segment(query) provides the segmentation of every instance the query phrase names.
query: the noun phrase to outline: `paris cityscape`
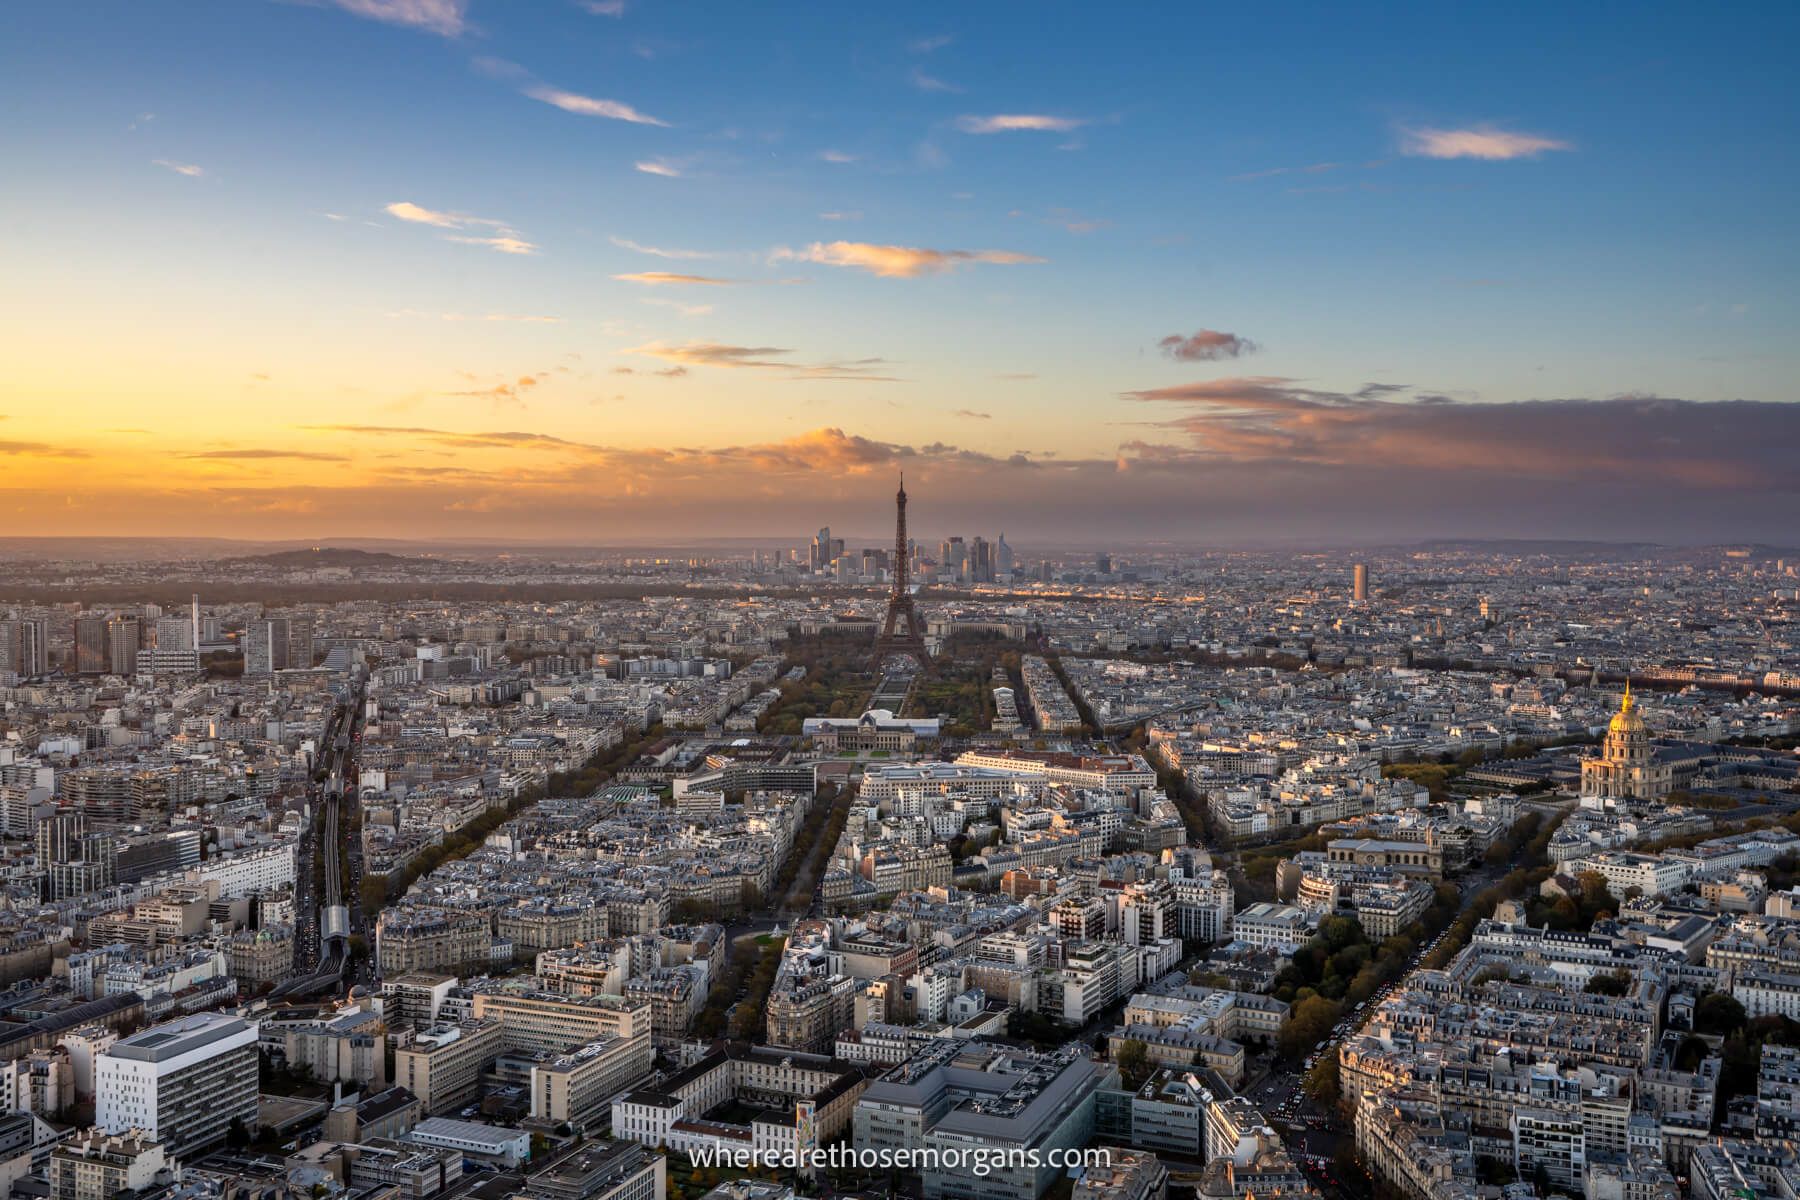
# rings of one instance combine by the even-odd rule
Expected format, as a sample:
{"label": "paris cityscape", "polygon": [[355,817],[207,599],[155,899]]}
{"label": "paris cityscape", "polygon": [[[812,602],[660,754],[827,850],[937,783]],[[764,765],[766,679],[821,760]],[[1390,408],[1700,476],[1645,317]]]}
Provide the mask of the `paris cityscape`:
{"label": "paris cityscape", "polygon": [[1797,1200],[1800,1188],[1800,405],[1795,404],[1792,46],[1800,14],[1786,8],[1429,7],[671,5],[664,0],[257,0],[166,6],[20,0],[0,14],[0,825],[0,1200]]}

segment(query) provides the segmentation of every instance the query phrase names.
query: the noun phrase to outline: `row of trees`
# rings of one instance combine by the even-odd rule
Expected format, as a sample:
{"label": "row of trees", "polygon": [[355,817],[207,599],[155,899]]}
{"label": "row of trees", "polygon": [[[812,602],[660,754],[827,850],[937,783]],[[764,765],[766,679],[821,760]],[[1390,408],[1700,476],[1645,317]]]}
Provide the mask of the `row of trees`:
{"label": "row of trees", "polygon": [[805,822],[800,837],[785,861],[776,879],[774,893],[781,901],[783,907],[792,911],[803,911],[810,905],[810,897],[846,826],[854,793],[828,782],[820,788],[814,802],[815,812]]}
{"label": "row of trees", "polygon": [[[1287,980],[1297,985],[1289,1019],[1280,1034],[1278,1048],[1290,1058],[1302,1056],[1327,1038],[1347,1007],[1354,1007],[1406,971],[1418,947],[1448,928],[1449,934],[1419,964],[1432,969],[1444,966],[1471,934],[1477,921],[1491,915],[1501,900],[1522,895],[1529,877],[1547,878],[1549,867],[1512,871],[1497,886],[1479,892],[1464,909],[1461,892],[1452,884],[1438,884],[1434,901],[1421,920],[1401,934],[1386,940],[1356,971],[1339,1000],[1329,995],[1328,979],[1343,980],[1342,971],[1358,962],[1357,947],[1368,943],[1357,922],[1354,934],[1329,920],[1321,925],[1320,937],[1297,954],[1289,970],[1300,972]],[[1544,862],[1549,841],[1560,818],[1546,827],[1537,814],[1528,814],[1488,850],[1490,862]],[[1319,1104],[1334,1104],[1339,1096],[1339,1066],[1336,1054],[1322,1055],[1303,1082],[1307,1093]],[[1308,983],[1305,976],[1317,975],[1319,985]]]}
{"label": "row of trees", "polygon": [[848,820],[851,793],[843,793],[836,784],[827,784],[819,790],[815,806],[824,805],[825,813],[816,812],[805,821],[797,838],[773,882],[772,894],[766,897],[754,883],[744,880],[735,904],[688,898],[676,902],[671,918],[678,923],[717,922],[765,910],[772,903],[786,910],[803,911],[809,903],[808,899]]}
{"label": "row of trees", "polygon": [[754,940],[755,953],[740,953],[735,946],[728,948],[728,965],[710,991],[706,1005],[695,1019],[692,1030],[694,1037],[708,1039],[729,1035],[736,1038],[760,1040],[766,999],[775,979],[785,945],[785,938],[762,937]]}
{"label": "row of trees", "polygon": [[[1502,901],[1519,899],[1535,892],[1541,883],[1555,872],[1547,863],[1548,843],[1564,816],[1559,814],[1553,821],[1538,824],[1535,833],[1531,833],[1520,850],[1505,861],[1520,861],[1523,865],[1515,868],[1494,885],[1479,892],[1450,926],[1448,934],[1438,946],[1421,960],[1421,966],[1427,969],[1442,969],[1467,943],[1479,921],[1489,919]],[[1527,822],[1537,821],[1536,817],[1528,817],[1515,826],[1507,841],[1512,844],[1527,832]]]}
{"label": "row of trees", "polygon": [[1202,845],[1221,845],[1226,844],[1214,835],[1202,800],[1190,785],[1183,773],[1172,769],[1150,753],[1145,725],[1139,725],[1124,740],[1123,747],[1127,752],[1143,754],[1157,772],[1158,787],[1171,798],[1188,831],[1190,843]]}
{"label": "row of trees", "polygon": [[690,924],[724,921],[738,915],[758,911],[764,907],[765,899],[761,890],[753,881],[746,879],[741,882],[735,903],[724,903],[690,897],[678,900],[671,909],[671,918],[675,923]]}
{"label": "row of trees", "polygon": [[761,950],[749,975],[748,994],[738,1001],[736,1010],[731,1015],[729,1026],[731,1036],[738,1039],[761,1041],[765,1027],[765,1011],[767,999],[775,981],[785,949],[785,939],[770,937],[755,939]]}
{"label": "row of trees", "polygon": [[491,808],[462,828],[414,856],[398,870],[384,874],[365,873],[360,886],[360,901],[367,916],[375,917],[383,907],[405,893],[411,884],[443,863],[466,857],[480,847],[491,833],[542,799],[589,795],[611,780],[619,769],[635,760],[646,746],[662,737],[662,727],[658,725],[611,748],[598,752],[576,771],[552,774],[543,786],[528,788],[501,807]]}
{"label": "row of trees", "polygon": [[1360,1004],[1405,971],[1421,943],[1443,928],[1455,914],[1461,897],[1453,886],[1440,884],[1432,904],[1419,922],[1375,946],[1354,917],[1327,917],[1321,924],[1318,936],[1299,950],[1277,978],[1276,996],[1293,1005],[1277,1039],[1277,1050],[1288,1059],[1299,1059],[1329,1037],[1347,1009]]}

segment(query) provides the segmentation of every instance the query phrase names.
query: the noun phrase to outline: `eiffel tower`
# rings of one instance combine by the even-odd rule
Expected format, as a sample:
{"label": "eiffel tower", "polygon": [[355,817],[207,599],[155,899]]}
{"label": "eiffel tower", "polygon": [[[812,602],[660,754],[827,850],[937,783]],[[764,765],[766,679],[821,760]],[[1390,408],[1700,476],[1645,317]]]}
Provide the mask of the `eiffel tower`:
{"label": "eiffel tower", "polygon": [[907,498],[902,474],[896,500],[897,508],[895,549],[893,559],[893,586],[888,602],[884,624],[875,644],[875,660],[877,667],[891,656],[902,654],[912,657],[923,670],[930,666],[922,634],[922,629],[910,590],[910,574],[906,517]]}

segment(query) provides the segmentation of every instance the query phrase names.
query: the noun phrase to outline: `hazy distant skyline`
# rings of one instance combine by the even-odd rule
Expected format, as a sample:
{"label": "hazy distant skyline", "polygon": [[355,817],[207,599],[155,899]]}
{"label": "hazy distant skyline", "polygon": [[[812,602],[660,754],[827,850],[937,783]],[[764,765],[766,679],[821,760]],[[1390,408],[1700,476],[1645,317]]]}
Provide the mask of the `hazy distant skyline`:
{"label": "hazy distant skyline", "polygon": [[663,537],[803,537],[821,524],[878,535],[904,467],[920,534],[1007,532],[1010,541],[1319,544],[1494,536],[1784,542],[1800,524],[1800,405],[1793,403],[1796,139],[1786,51],[1800,25],[1790,6],[1750,5],[1716,21],[1687,8],[1208,6],[668,4],[662,0],[351,0],[73,5],[25,0],[0,9],[0,230],[0,524],[19,534],[566,539],[591,544]]}

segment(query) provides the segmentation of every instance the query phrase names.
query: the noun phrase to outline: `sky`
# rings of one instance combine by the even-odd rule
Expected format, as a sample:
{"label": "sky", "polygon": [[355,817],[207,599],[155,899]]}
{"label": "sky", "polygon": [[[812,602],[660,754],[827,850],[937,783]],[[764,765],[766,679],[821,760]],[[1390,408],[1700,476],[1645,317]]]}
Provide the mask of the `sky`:
{"label": "sky", "polygon": [[879,534],[903,469],[921,535],[1004,530],[1012,542],[1126,539],[1224,545],[1502,536],[1800,541],[1800,406],[1795,405],[1797,119],[1790,60],[1800,12],[1786,4],[1698,5],[751,4],[664,0],[192,0],[177,4],[16,0],[0,8],[0,527],[10,534],[577,539],[807,535],[820,525]]}

